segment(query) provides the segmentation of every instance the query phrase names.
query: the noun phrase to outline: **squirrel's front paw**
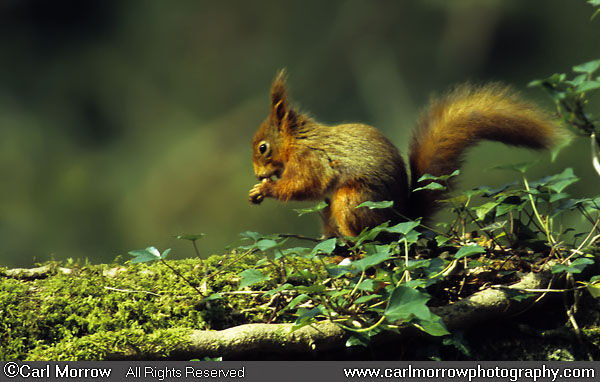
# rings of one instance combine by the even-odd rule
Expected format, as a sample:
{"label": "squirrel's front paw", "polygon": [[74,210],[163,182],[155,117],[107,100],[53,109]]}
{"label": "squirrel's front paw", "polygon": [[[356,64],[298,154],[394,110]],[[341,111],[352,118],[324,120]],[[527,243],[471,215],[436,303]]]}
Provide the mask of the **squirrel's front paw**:
{"label": "squirrel's front paw", "polygon": [[268,179],[263,179],[261,183],[256,184],[249,192],[249,201],[254,204],[259,204],[263,201],[265,197],[271,196],[270,187],[272,182]]}
{"label": "squirrel's front paw", "polygon": [[264,196],[262,192],[262,184],[260,183],[254,186],[249,192],[249,201],[254,204],[259,204],[264,200]]}

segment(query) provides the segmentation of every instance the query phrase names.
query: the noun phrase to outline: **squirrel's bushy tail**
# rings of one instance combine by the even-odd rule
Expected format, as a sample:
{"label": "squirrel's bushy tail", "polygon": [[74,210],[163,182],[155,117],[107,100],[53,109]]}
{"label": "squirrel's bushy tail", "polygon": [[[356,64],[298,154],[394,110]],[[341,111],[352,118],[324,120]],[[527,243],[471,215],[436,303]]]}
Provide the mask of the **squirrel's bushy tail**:
{"label": "squirrel's bushy tail", "polygon": [[[424,174],[439,176],[449,174],[460,167],[465,150],[482,140],[500,141],[506,144],[537,149],[549,148],[561,137],[561,131],[556,122],[532,104],[520,99],[506,87],[495,83],[479,87],[464,85],[460,86],[441,99],[433,100],[415,130],[409,150],[409,160],[411,171],[411,188],[423,186],[416,181]],[[443,191],[422,190],[411,194],[409,198],[409,209],[408,213],[411,218],[422,216],[426,218],[436,210],[436,201],[445,196]]]}

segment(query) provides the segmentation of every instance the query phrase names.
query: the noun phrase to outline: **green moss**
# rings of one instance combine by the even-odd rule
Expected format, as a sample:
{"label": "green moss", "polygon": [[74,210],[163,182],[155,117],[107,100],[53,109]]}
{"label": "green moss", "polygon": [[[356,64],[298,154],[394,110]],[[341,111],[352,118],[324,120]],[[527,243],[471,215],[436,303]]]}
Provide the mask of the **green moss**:
{"label": "green moss", "polygon": [[[0,360],[97,360],[110,358],[112,354],[125,352],[143,355],[155,346],[160,346],[162,355],[168,356],[171,349],[169,344],[181,343],[192,329],[220,329],[250,322],[263,322],[264,318],[259,309],[251,308],[265,301],[252,295],[226,295],[220,299],[203,302],[203,296],[161,263],[126,265],[114,264],[110,265],[68,264],[67,273],[60,263],[44,263],[45,271],[34,278],[30,275],[7,277],[6,270],[0,271]],[[237,262],[207,281],[205,295],[236,290],[238,285],[237,273],[257,262],[249,255],[244,261]],[[168,262],[200,289],[205,272],[198,258]],[[202,262],[210,275],[229,260],[217,255]],[[138,338],[144,337],[143,344]]]}

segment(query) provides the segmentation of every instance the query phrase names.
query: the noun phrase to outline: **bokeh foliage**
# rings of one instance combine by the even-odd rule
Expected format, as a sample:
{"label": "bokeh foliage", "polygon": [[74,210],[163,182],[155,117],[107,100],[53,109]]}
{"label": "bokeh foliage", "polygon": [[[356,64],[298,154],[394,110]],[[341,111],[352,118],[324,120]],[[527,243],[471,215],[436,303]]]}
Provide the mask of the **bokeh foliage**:
{"label": "bokeh foliage", "polygon": [[[288,67],[293,100],[324,122],[360,121],[378,126],[404,153],[411,126],[430,95],[458,82],[497,80],[512,84],[528,96],[551,108],[542,91],[525,88],[528,82],[597,57],[600,29],[598,20],[589,21],[591,9],[583,0],[516,0],[326,1],[253,2],[237,1],[65,1],[5,0],[0,5],[0,245],[0,264],[12,266],[50,258],[87,257],[93,262],[107,261],[128,250],[146,246],[173,247],[173,256],[193,256],[186,245],[171,236],[182,233],[207,232],[200,251],[205,255],[221,250],[242,231],[318,233],[318,224],[313,216],[298,218],[291,208],[270,201],[257,208],[247,204],[247,192],[254,183],[250,161],[250,138],[267,111],[269,83],[277,68]],[[482,171],[492,165],[531,159],[539,154],[488,145],[473,151],[462,176],[462,186],[507,183],[494,172]],[[598,186],[590,164],[588,142],[574,142],[549,169],[540,163],[531,176],[557,173],[571,166],[582,180],[571,193],[585,195]]]}

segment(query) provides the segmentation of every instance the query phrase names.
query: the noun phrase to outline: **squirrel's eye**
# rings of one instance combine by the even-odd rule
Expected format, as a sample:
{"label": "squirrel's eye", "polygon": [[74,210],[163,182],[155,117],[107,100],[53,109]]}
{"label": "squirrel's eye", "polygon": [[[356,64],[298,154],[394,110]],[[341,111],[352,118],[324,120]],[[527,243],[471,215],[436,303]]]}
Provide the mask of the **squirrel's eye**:
{"label": "squirrel's eye", "polygon": [[267,142],[261,142],[259,145],[258,149],[261,155],[263,155],[268,154],[269,148],[269,146]]}

